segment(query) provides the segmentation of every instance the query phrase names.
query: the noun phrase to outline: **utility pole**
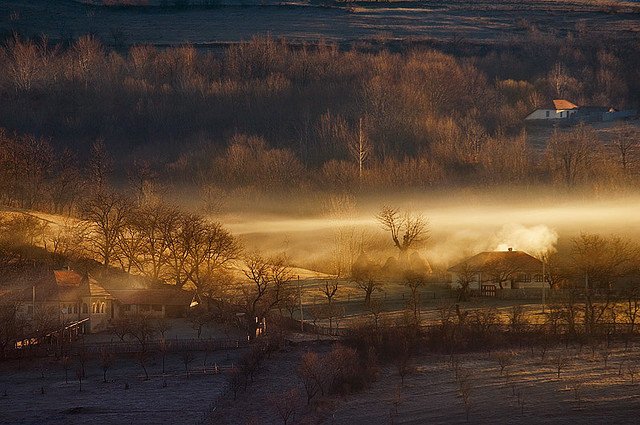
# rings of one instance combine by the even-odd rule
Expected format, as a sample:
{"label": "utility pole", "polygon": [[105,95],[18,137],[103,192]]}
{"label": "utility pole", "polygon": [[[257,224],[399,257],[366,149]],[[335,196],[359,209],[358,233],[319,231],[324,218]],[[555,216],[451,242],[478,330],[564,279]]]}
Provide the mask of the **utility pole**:
{"label": "utility pole", "polygon": [[303,306],[301,292],[301,284],[299,275],[297,276],[298,282],[299,295],[300,307],[300,320],[301,332],[304,332],[304,323]]}
{"label": "utility pole", "polygon": [[585,291],[588,291],[589,289],[589,285],[588,283],[589,279],[588,275],[588,271],[586,271],[585,274]]}
{"label": "utility pole", "polygon": [[546,286],[545,265],[544,258],[543,256],[542,265],[542,313],[545,314],[545,300]]}

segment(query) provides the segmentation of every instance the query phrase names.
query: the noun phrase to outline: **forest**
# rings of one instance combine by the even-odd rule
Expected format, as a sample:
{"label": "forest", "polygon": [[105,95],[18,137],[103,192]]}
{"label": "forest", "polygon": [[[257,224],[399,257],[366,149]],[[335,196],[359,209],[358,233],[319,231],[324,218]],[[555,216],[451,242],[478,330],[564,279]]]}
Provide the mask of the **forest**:
{"label": "forest", "polygon": [[[180,201],[183,194],[203,200],[225,197],[239,199],[261,193],[311,193],[319,191],[347,193],[381,193],[389,190],[436,189],[494,186],[547,186],[589,193],[629,191],[637,180],[637,127],[630,124],[619,124],[605,135],[588,125],[556,129],[540,142],[532,142],[538,129],[525,126],[523,119],[529,112],[555,98],[566,98],[578,104],[626,108],[638,106],[640,89],[640,46],[633,42],[619,42],[593,37],[579,28],[560,40],[531,28],[528,38],[488,47],[449,44],[439,48],[407,47],[400,51],[364,44],[346,49],[331,43],[300,45],[267,37],[234,44],[219,52],[186,46],[161,49],[142,45],[116,51],[88,35],[65,45],[54,45],[45,39],[26,40],[16,35],[5,41],[0,54],[0,194],[3,204],[54,211],[72,210],[85,181],[106,178],[121,189],[132,185],[161,188],[163,196]],[[96,176],[91,168],[96,155],[102,156],[109,176]]]}

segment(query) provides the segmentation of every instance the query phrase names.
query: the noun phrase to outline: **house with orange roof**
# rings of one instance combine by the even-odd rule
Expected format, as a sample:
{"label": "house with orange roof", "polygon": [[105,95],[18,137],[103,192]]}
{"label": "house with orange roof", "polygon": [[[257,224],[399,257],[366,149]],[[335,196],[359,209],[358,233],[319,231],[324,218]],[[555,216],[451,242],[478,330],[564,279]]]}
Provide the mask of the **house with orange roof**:
{"label": "house with orange roof", "polygon": [[24,290],[19,296],[20,305],[17,313],[28,319],[32,318],[37,310],[47,311],[57,316],[61,324],[66,324],[83,321],[85,332],[94,332],[107,329],[109,320],[113,314],[113,298],[109,292],[92,277],[87,273],[83,274],[68,269],[49,271],[34,281],[32,287]]}
{"label": "house with orange roof", "polygon": [[579,107],[571,102],[563,99],[556,99],[547,104],[543,105],[528,115],[525,120],[529,121],[534,120],[555,120],[568,119],[578,112]]}
{"label": "house with orange roof", "polygon": [[490,251],[477,254],[464,260],[448,269],[451,275],[453,287],[460,287],[462,282],[468,283],[470,289],[487,291],[491,290],[495,293],[496,289],[544,288],[543,265],[542,261],[523,251],[517,251],[510,248],[506,251]]}
{"label": "house with orange roof", "polygon": [[574,124],[582,122],[608,122],[617,120],[633,118],[637,116],[637,110],[619,110],[610,106],[579,106],[565,99],[554,99],[554,100],[538,108],[525,117],[525,121],[534,122],[565,122],[569,124]]}
{"label": "house with orange roof", "polygon": [[82,326],[82,331],[89,333],[100,332],[109,328],[111,320],[131,314],[142,314],[152,317],[179,317],[185,314],[192,300],[193,293],[168,285],[161,288],[107,288],[88,273],[81,273],[69,269],[48,271],[33,281],[33,285],[20,293],[17,298],[19,305],[17,314],[28,320],[32,319],[40,312],[47,312],[64,325]]}

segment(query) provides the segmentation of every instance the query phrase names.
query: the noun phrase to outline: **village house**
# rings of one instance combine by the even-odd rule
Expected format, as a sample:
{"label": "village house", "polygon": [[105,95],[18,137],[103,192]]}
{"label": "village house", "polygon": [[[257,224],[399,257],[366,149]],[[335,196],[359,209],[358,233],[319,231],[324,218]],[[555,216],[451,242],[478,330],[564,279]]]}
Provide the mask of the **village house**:
{"label": "village house", "polygon": [[83,274],[68,269],[50,271],[34,281],[32,286],[22,292],[18,298],[20,303],[17,313],[28,320],[33,318],[36,311],[45,311],[58,316],[57,319],[66,326],[81,326],[83,332],[92,333],[108,329],[110,320],[130,314],[140,313],[155,317],[178,317],[184,315],[192,299],[192,293],[173,287],[150,289],[143,288],[133,289],[107,289],[87,273]]}
{"label": "village house", "polygon": [[495,293],[496,289],[513,289],[536,288],[544,287],[543,264],[540,260],[522,251],[517,251],[510,248],[506,251],[495,251],[483,252],[468,258],[448,269],[452,279],[452,285],[459,288],[464,280],[469,283],[469,289]]}
{"label": "village house", "polygon": [[627,110],[619,111],[613,107],[597,106],[578,106],[568,100],[560,99],[556,99],[551,102],[535,110],[525,117],[525,121],[536,122],[564,122],[568,123],[589,122],[606,122],[633,117],[637,115],[637,111],[633,110]]}
{"label": "village house", "polygon": [[553,120],[566,119],[578,112],[578,106],[566,100],[560,99],[555,99],[550,103],[542,106],[528,115],[525,119],[529,121],[534,120]]}
{"label": "village house", "polygon": [[171,317],[169,318],[183,317],[193,298],[193,294],[177,288],[170,287],[161,289],[137,289],[111,290],[110,292],[114,300],[115,317],[125,316],[131,314],[144,314],[156,318]]}

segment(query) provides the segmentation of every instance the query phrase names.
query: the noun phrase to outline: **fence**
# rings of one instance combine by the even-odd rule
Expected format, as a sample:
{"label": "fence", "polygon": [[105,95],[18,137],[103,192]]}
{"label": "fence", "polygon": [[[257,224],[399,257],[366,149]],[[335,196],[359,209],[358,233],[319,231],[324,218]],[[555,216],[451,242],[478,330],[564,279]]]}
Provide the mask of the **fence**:
{"label": "fence", "polygon": [[95,354],[104,351],[116,354],[121,354],[134,353],[142,351],[158,352],[162,351],[171,352],[196,351],[210,351],[234,349],[248,346],[249,341],[240,339],[179,339],[175,339],[157,340],[147,341],[143,343],[136,341],[119,341],[99,343],[83,344],[74,346],[72,351],[78,352],[83,351],[91,354]]}
{"label": "fence", "polygon": [[164,351],[170,353],[189,351],[211,351],[235,349],[249,346],[249,341],[241,339],[167,339],[163,340],[157,340],[147,341],[142,344],[137,341],[119,341],[96,343],[85,343],[79,342],[62,347],[54,344],[44,343],[29,346],[19,349],[11,349],[4,352],[6,358],[43,357],[66,354],[76,355],[82,352],[91,355],[96,355],[104,351],[115,354],[131,354],[143,351],[152,352],[159,352]]}

